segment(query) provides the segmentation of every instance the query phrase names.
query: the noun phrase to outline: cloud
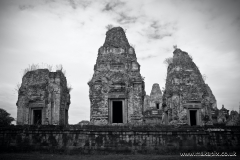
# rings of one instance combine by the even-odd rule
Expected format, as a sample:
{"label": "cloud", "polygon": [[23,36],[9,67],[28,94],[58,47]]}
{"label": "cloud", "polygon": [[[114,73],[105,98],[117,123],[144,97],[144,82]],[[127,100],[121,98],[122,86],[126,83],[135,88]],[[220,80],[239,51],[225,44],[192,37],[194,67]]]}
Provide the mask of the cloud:
{"label": "cloud", "polygon": [[105,5],[103,11],[115,11],[113,10],[117,7],[123,7],[125,4],[126,3],[119,0],[113,0],[111,1],[106,4]]}
{"label": "cloud", "polygon": [[73,9],[77,9],[78,6],[80,6],[85,9],[86,8],[92,3],[90,0],[76,0],[78,1],[72,0],[68,0],[69,3]]}
{"label": "cloud", "polygon": [[237,17],[233,20],[232,25],[237,26],[237,29],[240,30],[240,16]]}
{"label": "cloud", "polygon": [[142,31],[146,34],[143,34],[148,37],[150,39],[156,40],[165,38],[166,37],[171,37],[177,29],[176,24],[177,23],[169,22],[161,24],[158,24],[161,22],[157,21],[152,21],[150,25],[146,28],[145,27]]}
{"label": "cloud", "polygon": [[35,7],[32,5],[19,5],[19,9],[21,10],[25,10],[32,9]]}
{"label": "cloud", "polygon": [[77,8],[75,3],[74,0],[68,0],[73,9],[76,9]]}
{"label": "cloud", "polygon": [[149,55],[145,57],[141,57],[138,59],[142,60],[145,60],[157,57],[157,55]]}
{"label": "cloud", "polygon": [[[77,123],[84,119],[89,119],[90,109],[89,111],[90,103],[88,95],[89,90],[87,82],[93,75],[93,67],[96,62],[97,54],[97,49],[104,43],[105,33],[106,31],[104,27],[108,24],[112,24],[116,26],[120,25],[127,30],[127,36],[129,43],[136,44],[136,52],[141,68],[141,73],[146,79],[146,91],[150,93],[152,84],[157,82],[163,87],[165,83],[164,79],[167,70],[163,62],[165,58],[172,57],[173,50],[172,46],[176,44],[182,49],[193,55],[195,63],[201,68],[201,72],[207,75],[207,82],[212,89],[216,97],[219,104],[226,104],[226,107],[235,105],[239,100],[239,79],[239,74],[236,69],[239,68],[240,54],[239,36],[240,20],[240,15],[237,3],[232,1],[221,3],[217,1],[157,1],[133,0],[129,1],[125,0],[101,0],[97,1],[89,0],[23,0],[19,1],[5,0],[0,0],[0,58],[1,64],[0,75],[2,78],[0,80],[1,87],[6,86],[5,82],[9,83],[12,87],[0,89],[0,100],[5,101],[0,103],[15,116],[17,110],[15,104],[17,100],[17,95],[11,99],[1,98],[1,95],[11,95],[7,91],[15,86],[21,79],[19,72],[29,64],[35,63],[62,64],[67,71],[67,81],[72,84],[74,88],[71,94],[70,119],[69,123]],[[230,99],[222,94],[224,92],[231,96],[235,99]],[[25,11],[32,11],[31,15]],[[11,101],[11,105],[6,103]],[[208,25],[208,29],[204,28]],[[231,51],[232,55],[228,55]]]}
{"label": "cloud", "polygon": [[120,18],[118,19],[117,20],[118,23],[122,24],[135,23],[137,21],[137,17],[132,17],[128,16],[124,13],[123,12],[119,14]]}

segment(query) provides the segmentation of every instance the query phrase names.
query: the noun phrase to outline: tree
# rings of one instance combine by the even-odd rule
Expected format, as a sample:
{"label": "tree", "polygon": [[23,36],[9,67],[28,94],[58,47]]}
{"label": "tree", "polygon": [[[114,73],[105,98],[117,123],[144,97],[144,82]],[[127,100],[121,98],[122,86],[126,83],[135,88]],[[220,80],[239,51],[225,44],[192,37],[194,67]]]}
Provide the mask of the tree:
{"label": "tree", "polygon": [[14,121],[14,118],[9,116],[11,115],[6,111],[5,110],[0,108],[0,126],[4,126],[9,125],[13,122],[11,121]]}

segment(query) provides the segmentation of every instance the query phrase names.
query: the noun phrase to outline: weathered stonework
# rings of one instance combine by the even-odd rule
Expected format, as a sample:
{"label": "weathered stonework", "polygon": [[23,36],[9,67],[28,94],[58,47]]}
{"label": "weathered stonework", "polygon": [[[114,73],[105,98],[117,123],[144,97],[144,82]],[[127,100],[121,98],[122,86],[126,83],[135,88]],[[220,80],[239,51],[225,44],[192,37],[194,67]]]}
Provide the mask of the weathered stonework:
{"label": "weathered stonework", "polygon": [[94,73],[92,79],[88,82],[89,88],[90,86],[89,94],[91,106],[90,117],[90,122],[97,125],[119,123],[123,124],[130,123],[137,123],[142,122],[143,103],[144,99],[145,92],[144,81],[140,73],[140,66],[137,60],[134,48],[130,46],[126,37],[124,30],[120,27],[115,27],[106,32],[106,37],[105,42],[102,47],[100,47],[98,51],[98,55],[96,63],[94,67]]}
{"label": "weathered stonework", "polygon": [[212,108],[212,121],[214,125],[218,125],[235,126],[240,125],[240,117],[238,112],[232,110],[229,116],[229,110],[227,110],[224,106],[223,104],[222,107],[220,110],[216,107]]}
{"label": "weathered stonework", "polygon": [[150,108],[152,108],[161,109],[162,103],[162,92],[161,92],[159,84],[155,83],[154,85],[153,83],[152,89],[150,95]]}
{"label": "weathered stonework", "polygon": [[66,78],[62,72],[60,71],[55,72],[51,72],[47,69],[37,69],[39,70],[30,71],[25,74],[22,79],[22,83],[20,88],[18,92],[18,100],[16,104],[18,109],[17,110],[17,125],[30,124],[54,124],[61,125],[68,124],[68,113],[70,102],[70,96],[69,91],[67,87],[67,82]]}
{"label": "weathered stonework", "polygon": [[125,154],[134,154],[138,153],[143,154],[162,154],[173,155],[171,154],[179,155],[184,152],[201,153],[205,152],[212,153],[222,151],[225,153],[233,152],[231,151],[239,152],[240,142],[240,126],[228,127],[187,127],[189,126],[175,128],[172,126],[167,127],[157,126],[140,126],[136,127],[114,126],[107,126],[75,125],[73,126],[64,127],[54,126],[18,126],[0,127],[0,151],[11,151],[12,153],[18,151],[30,153],[30,151],[39,152],[45,151],[49,152],[60,153],[64,152],[68,154],[89,154],[93,155],[100,154],[118,153]]}
{"label": "weathered stonework", "polygon": [[229,109],[228,111],[225,107],[224,109],[224,105],[222,105],[222,107],[218,112],[217,119],[217,123],[220,124],[226,124],[227,120],[229,117]]}
{"label": "weathered stonework", "polygon": [[212,125],[211,111],[211,107],[216,106],[216,101],[214,96],[213,96],[210,88],[206,85],[198,68],[189,56],[187,52],[182,51],[177,48],[173,53],[172,63],[169,64],[167,72],[167,78],[165,87],[165,91],[163,97],[163,101],[164,119],[167,119],[169,123],[172,124],[178,124],[201,125]]}
{"label": "weathered stonework", "polygon": [[144,100],[144,111],[146,111],[150,109],[150,96],[149,95],[145,95]]}
{"label": "weathered stonework", "polygon": [[239,121],[240,123],[239,119],[240,117],[238,112],[236,111],[232,111],[231,110],[230,115],[226,123],[227,126],[235,126],[239,125]]}
{"label": "weathered stonework", "polygon": [[211,88],[207,85],[209,84],[206,84],[206,88],[209,96],[209,103],[211,104],[208,104],[212,107],[210,108],[217,108],[217,102],[215,96],[213,94]]}
{"label": "weathered stonework", "polygon": [[162,93],[160,89],[159,84],[155,83],[154,85],[153,83],[152,89],[149,97],[147,94],[144,98],[144,114],[143,112],[144,118],[144,122],[150,124],[161,124],[162,122],[162,117],[163,113],[162,108]]}

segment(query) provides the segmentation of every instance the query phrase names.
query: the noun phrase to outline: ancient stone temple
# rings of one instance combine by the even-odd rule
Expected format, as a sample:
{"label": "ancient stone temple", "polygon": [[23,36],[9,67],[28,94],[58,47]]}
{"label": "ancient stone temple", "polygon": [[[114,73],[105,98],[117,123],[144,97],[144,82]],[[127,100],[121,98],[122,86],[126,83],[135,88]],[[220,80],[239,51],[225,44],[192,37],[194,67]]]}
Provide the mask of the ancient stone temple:
{"label": "ancient stone temple", "polygon": [[149,97],[147,94],[144,99],[144,114],[143,112],[144,118],[144,122],[150,124],[161,124],[162,122],[162,112],[163,114],[162,105],[162,92],[161,92],[159,84],[155,83],[154,85],[153,83],[152,89]]}
{"label": "ancient stone temple", "polygon": [[188,53],[176,48],[173,53],[173,57],[169,63],[167,71],[167,76],[164,94],[163,95],[163,106],[165,123],[174,124],[188,124],[192,126],[197,125],[211,125],[212,123],[211,111],[212,107],[216,106],[216,102],[215,98],[212,93],[210,87],[206,85],[198,68],[195,64],[192,59],[188,54]]}
{"label": "ancient stone temple", "polygon": [[126,37],[124,30],[120,27],[115,27],[107,31],[106,36],[105,43],[100,47],[98,51],[98,55],[96,63],[94,67],[94,73],[92,79],[88,82],[89,88],[89,94],[91,106],[90,117],[90,122],[97,125],[104,124],[119,124],[134,123],[138,123],[142,122],[143,103],[145,94],[144,80],[140,73],[140,66],[137,60],[136,54],[134,48],[130,46]]}
{"label": "ancient stone temple", "polygon": [[240,125],[239,123],[240,121],[240,116],[238,112],[237,111],[233,111],[233,109],[230,113],[229,117],[226,123],[227,126],[235,126]]}
{"label": "ancient stone temple", "polygon": [[223,104],[222,107],[218,112],[217,119],[218,124],[225,124],[226,123],[228,118],[229,118],[229,110],[227,110],[224,106]]}
{"label": "ancient stone temple", "polygon": [[155,83],[154,85],[153,83],[152,89],[150,95],[150,108],[152,108],[161,109],[162,103],[162,92],[161,92],[159,84]]}
{"label": "ancient stone temple", "polygon": [[64,125],[68,124],[68,113],[70,102],[70,97],[69,90],[67,87],[67,82],[66,78],[62,72],[62,71],[51,72],[47,69],[37,69],[39,70],[30,71],[25,74],[22,79],[22,83],[20,88],[18,92],[18,100],[16,104],[17,106],[17,125],[30,124],[41,125],[51,124]]}

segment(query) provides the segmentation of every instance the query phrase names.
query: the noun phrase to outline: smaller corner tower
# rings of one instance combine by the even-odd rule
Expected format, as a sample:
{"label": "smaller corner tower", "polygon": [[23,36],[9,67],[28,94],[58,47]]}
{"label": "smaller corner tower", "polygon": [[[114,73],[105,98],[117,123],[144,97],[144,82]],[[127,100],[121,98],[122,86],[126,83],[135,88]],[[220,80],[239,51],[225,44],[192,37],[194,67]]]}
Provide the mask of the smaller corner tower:
{"label": "smaller corner tower", "polygon": [[66,78],[62,72],[60,71],[55,72],[51,72],[47,69],[38,69],[36,70],[27,72],[23,77],[21,86],[18,92],[18,100],[16,104],[17,106],[17,124],[20,125],[28,124],[29,125],[46,125],[50,124],[63,125],[68,125],[68,113],[70,102],[70,97],[69,90],[67,87],[67,82]]}

